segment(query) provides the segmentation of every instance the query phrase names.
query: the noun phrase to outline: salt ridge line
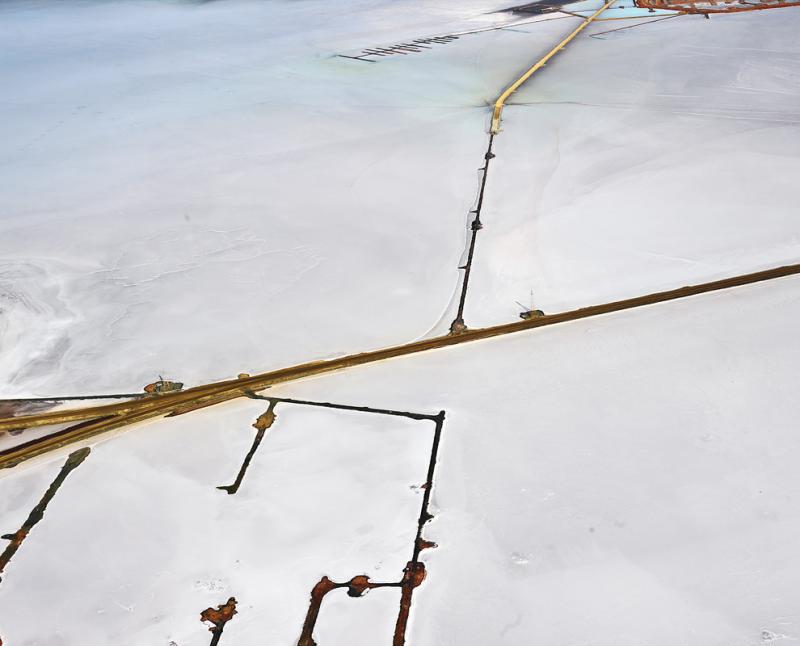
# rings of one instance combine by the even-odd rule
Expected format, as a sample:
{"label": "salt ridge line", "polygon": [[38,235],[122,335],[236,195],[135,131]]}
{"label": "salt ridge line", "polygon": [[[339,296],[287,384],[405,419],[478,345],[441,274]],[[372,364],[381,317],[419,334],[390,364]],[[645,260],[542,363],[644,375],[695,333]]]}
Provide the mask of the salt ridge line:
{"label": "salt ridge line", "polygon": [[0,419],[0,430],[39,426],[74,421],[82,423],[53,434],[0,452],[0,468],[9,468],[29,459],[106,432],[156,417],[179,414],[246,396],[274,385],[388,359],[523,331],[601,315],[800,274],[800,263],[606,303],[502,325],[467,330],[457,335],[442,336],[339,358],[296,365],[250,377],[208,384],[177,393],[130,402],[21,417]]}

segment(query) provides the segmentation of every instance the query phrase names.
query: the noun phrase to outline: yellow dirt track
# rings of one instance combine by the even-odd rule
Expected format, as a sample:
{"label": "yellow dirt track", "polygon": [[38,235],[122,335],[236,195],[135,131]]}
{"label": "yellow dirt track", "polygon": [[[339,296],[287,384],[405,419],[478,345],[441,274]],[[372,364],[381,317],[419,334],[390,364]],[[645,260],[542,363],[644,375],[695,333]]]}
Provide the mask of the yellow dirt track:
{"label": "yellow dirt track", "polygon": [[547,64],[548,61],[560,51],[580,33],[585,28],[594,21],[605,11],[611,6],[615,0],[607,0],[603,6],[592,14],[583,20],[580,25],[554,47],[544,56],[535,63],[510,85],[507,89],[503,91],[494,104],[491,127],[491,134],[499,134],[503,107],[508,98],[536,72]]}
{"label": "yellow dirt track", "polygon": [[587,307],[532,319],[485,328],[471,329],[457,335],[441,336],[382,349],[349,355],[334,359],[301,364],[244,378],[207,384],[179,392],[118,403],[19,417],[0,419],[0,431],[76,422],[75,426],[36,440],[0,452],[0,468],[8,468],[28,459],[73,443],[86,440],[105,432],[152,418],[183,413],[245,396],[249,392],[258,392],[271,386],[356,366],[538,328],[650,305],[784,277],[800,274],[800,263],[729,278]]}
{"label": "yellow dirt track", "polygon": [[[360,365],[556,324],[649,305],[787,276],[800,274],[800,263],[758,272],[574,310],[497,326],[467,330],[458,334],[431,338],[382,349],[349,355],[334,359],[301,364],[239,379],[212,383],[177,392],[135,399],[124,402],[8,418],[0,418],[0,432],[18,429],[68,424],[74,425],[43,437],[0,451],[0,469],[14,466],[26,460],[77,442],[81,442],[106,432],[153,418],[181,414],[258,392],[271,386]],[[491,129],[493,135],[499,131],[503,107],[508,97],[609,7],[614,0],[608,0],[505,90],[494,104]]]}

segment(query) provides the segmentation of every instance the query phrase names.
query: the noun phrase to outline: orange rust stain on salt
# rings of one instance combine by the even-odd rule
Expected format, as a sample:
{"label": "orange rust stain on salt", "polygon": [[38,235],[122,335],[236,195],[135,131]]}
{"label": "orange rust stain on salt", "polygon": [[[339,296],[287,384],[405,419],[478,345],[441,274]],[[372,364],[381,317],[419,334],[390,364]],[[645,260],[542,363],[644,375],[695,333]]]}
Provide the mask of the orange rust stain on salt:
{"label": "orange rust stain on salt", "polygon": [[404,571],[404,576],[401,585],[401,594],[400,609],[396,625],[393,642],[393,646],[404,646],[405,642],[405,637],[412,599],[413,590],[420,585],[424,581],[426,574],[424,563],[412,561],[408,563]]}
{"label": "orange rust stain on salt", "polygon": [[271,400],[267,411],[259,416],[252,425],[257,431],[251,447],[245,457],[239,471],[233,484],[229,485],[219,486],[216,488],[227,492],[231,495],[236,493],[241,485],[245,474],[253,457],[259,446],[267,430],[272,426],[275,421],[277,416],[274,411],[277,404],[277,400]]}
{"label": "orange rust stain on salt", "polygon": [[264,431],[272,426],[276,418],[274,411],[275,406],[275,402],[271,402],[267,411],[258,417],[256,421],[252,425],[257,431]]}
{"label": "orange rust stain on salt", "polygon": [[200,618],[202,622],[207,622],[212,624],[208,629],[213,635],[211,645],[213,646],[218,643],[226,623],[232,619],[237,612],[236,608],[237,602],[235,597],[230,597],[226,603],[220,605],[215,608],[210,607],[200,613]]}
{"label": "orange rust stain on salt", "polygon": [[427,549],[433,549],[438,547],[437,543],[420,538],[418,540],[418,547],[420,551]]}
{"label": "orange rust stain on salt", "polygon": [[317,646],[312,636],[313,630],[318,617],[321,604],[325,595],[332,590],[345,585],[335,583],[326,576],[323,576],[317,584],[312,588],[310,603],[299,641],[297,646]]}
{"label": "orange rust stain on salt", "polygon": [[369,577],[365,575],[358,575],[351,579],[348,585],[348,595],[352,597],[361,597],[369,589],[375,587],[370,581]]}
{"label": "orange rust stain on salt", "polygon": [[322,577],[312,590],[309,608],[297,646],[318,646],[313,638],[313,631],[318,618],[323,598],[332,590],[346,587],[348,595],[352,597],[362,597],[367,590],[382,587],[397,587],[398,584],[377,583],[373,582],[365,575],[358,575],[351,578],[348,582],[342,583],[334,582],[326,576]]}
{"label": "orange rust stain on salt", "polygon": [[208,630],[213,631],[214,627],[218,627],[221,625],[230,621],[237,612],[236,608],[237,602],[235,597],[230,597],[226,603],[220,605],[215,609],[210,607],[201,612],[201,621],[212,623],[214,626]]}
{"label": "orange rust stain on salt", "polygon": [[410,611],[413,590],[422,583],[426,575],[424,563],[416,561],[410,561],[405,568],[402,581],[393,583],[379,583],[373,582],[365,575],[358,575],[343,583],[334,582],[324,575],[312,590],[309,608],[297,646],[318,646],[313,637],[313,632],[320,610],[323,599],[332,590],[346,587],[348,595],[352,597],[361,597],[369,589],[392,587],[401,589],[401,595],[400,606],[393,641],[393,646],[404,646],[408,619]]}

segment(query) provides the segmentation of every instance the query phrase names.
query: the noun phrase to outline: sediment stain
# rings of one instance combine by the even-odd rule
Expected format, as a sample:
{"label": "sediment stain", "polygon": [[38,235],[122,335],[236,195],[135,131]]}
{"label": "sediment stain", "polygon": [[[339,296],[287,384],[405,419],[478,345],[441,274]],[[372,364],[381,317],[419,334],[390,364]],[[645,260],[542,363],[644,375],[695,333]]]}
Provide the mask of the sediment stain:
{"label": "sediment stain", "polygon": [[404,571],[404,576],[401,585],[401,593],[400,608],[394,634],[393,646],[404,646],[408,619],[410,614],[411,602],[414,589],[420,585],[424,581],[426,574],[424,563],[412,561],[408,563]]}
{"label": "sediment stain", "polygon": [[358,575],[346,582],[336,583],[324,575],[313,588],[310,597],[310,602],[303,628],[297,646],[318,646],[313,637],[313,633],[319,614],[322,602],[327,594],[336,589],[347,588],[347,594],[351,597],[362,597],[368,590],[380,588],[401,588],[400,606],[393,639],[393,646],[403,646],[405,642],[405,636],[410,609],[413,590],[421,584],[425,577],[425,568],[423,562],[409,562],[404,570],[403,578],[397,582],[373,582],[365,575]]}
{"label": "sediment stain", "polygon": [[313,633],[319,614],[322,602],[327,594],[333,590],[346,587],[349,597],[361,597],[369,589],[384,587],[398,587],[398,583],[373,583],[366,575],[358,575],[346,582],[338,583],[324,576],[312,588],[309,607],[297,646],[318,646],[313,637]]}
{"label": "sediment stain", "polygon": [[219,642],[225,626],[228,621],[230,621],[237,612],[236,608],[237,602],[236,597],[230,597],[226,603],[218,605],[217,608],[210,607],[201,612],[200,616],[201,622],[213,624],[208,629],[212,634],[212,639],[209,646],[216,646]]}
{"label": "sediment stain", "polygon": [[277,401],[271,401],[266,412],[259,416],[252,426],[257,430],[251,447],[244,459],[239,471],[233,484],[230,485],[218,486],[217,489],[225,491],[230,495],[236,494],[241,484],[252,459],[256,452],[265,434],[267,429],[271,427],[275,420],[276,416],[274,411],[277,404]]}
{"label": "sediment stain", "polygon": [[14,400],[9,399],[7,400],[0,400],[0,417],[14,417],[27,414],[33,414],[46,411],[51,409],[58,405],[56,401],[31,400],[21,399]]}
{"label": "sediment stain", "polygon": [[358,575],[345,582],[334,582],[325,575],[316,583],[311,592],[309,606],[297,646],[318,646],[312,637],[324,598],[331,591],[345,587],[350,597],[362,597],[367,590],[390,587],[402,589],[392,646],[404,646],[414,589],[421,585],[426,576],[425,564],[418,559],[422,550],[438,547],[435,543],[424,539],[422,535],[424,527],[433,517],[429,510],[433,481],[445,415],[444,410],[435,416],[425,416],[429,420],[436,423],[425,483],[420,487],[424,492],[414,541],[412,558],[404,568],[401,580],[396,582],[373,582],[365,575]]}

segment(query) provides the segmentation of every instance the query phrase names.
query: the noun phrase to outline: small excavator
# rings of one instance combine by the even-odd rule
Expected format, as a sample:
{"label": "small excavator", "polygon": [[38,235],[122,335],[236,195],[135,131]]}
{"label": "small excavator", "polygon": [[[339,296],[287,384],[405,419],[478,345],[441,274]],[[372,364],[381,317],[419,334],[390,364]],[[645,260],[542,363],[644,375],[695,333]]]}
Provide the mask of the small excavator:
{"label": "small excavator", "polygon": [[175,392],[182,390],[184,385],[182,382],[177,382],[166,380],[159,374],[159,380],[149,384],[144,387],[144,391],[149,395],[158,395]]}
{"label": "small excavator", "polygon": [[524,310],[518,315],[522,319],[527,320],[540,317],[545,316],[544,312],[541,310],[533,308],[533,293],[531,290],[531,303],[530,307],[526,307],[518,301],[514,301]]}

